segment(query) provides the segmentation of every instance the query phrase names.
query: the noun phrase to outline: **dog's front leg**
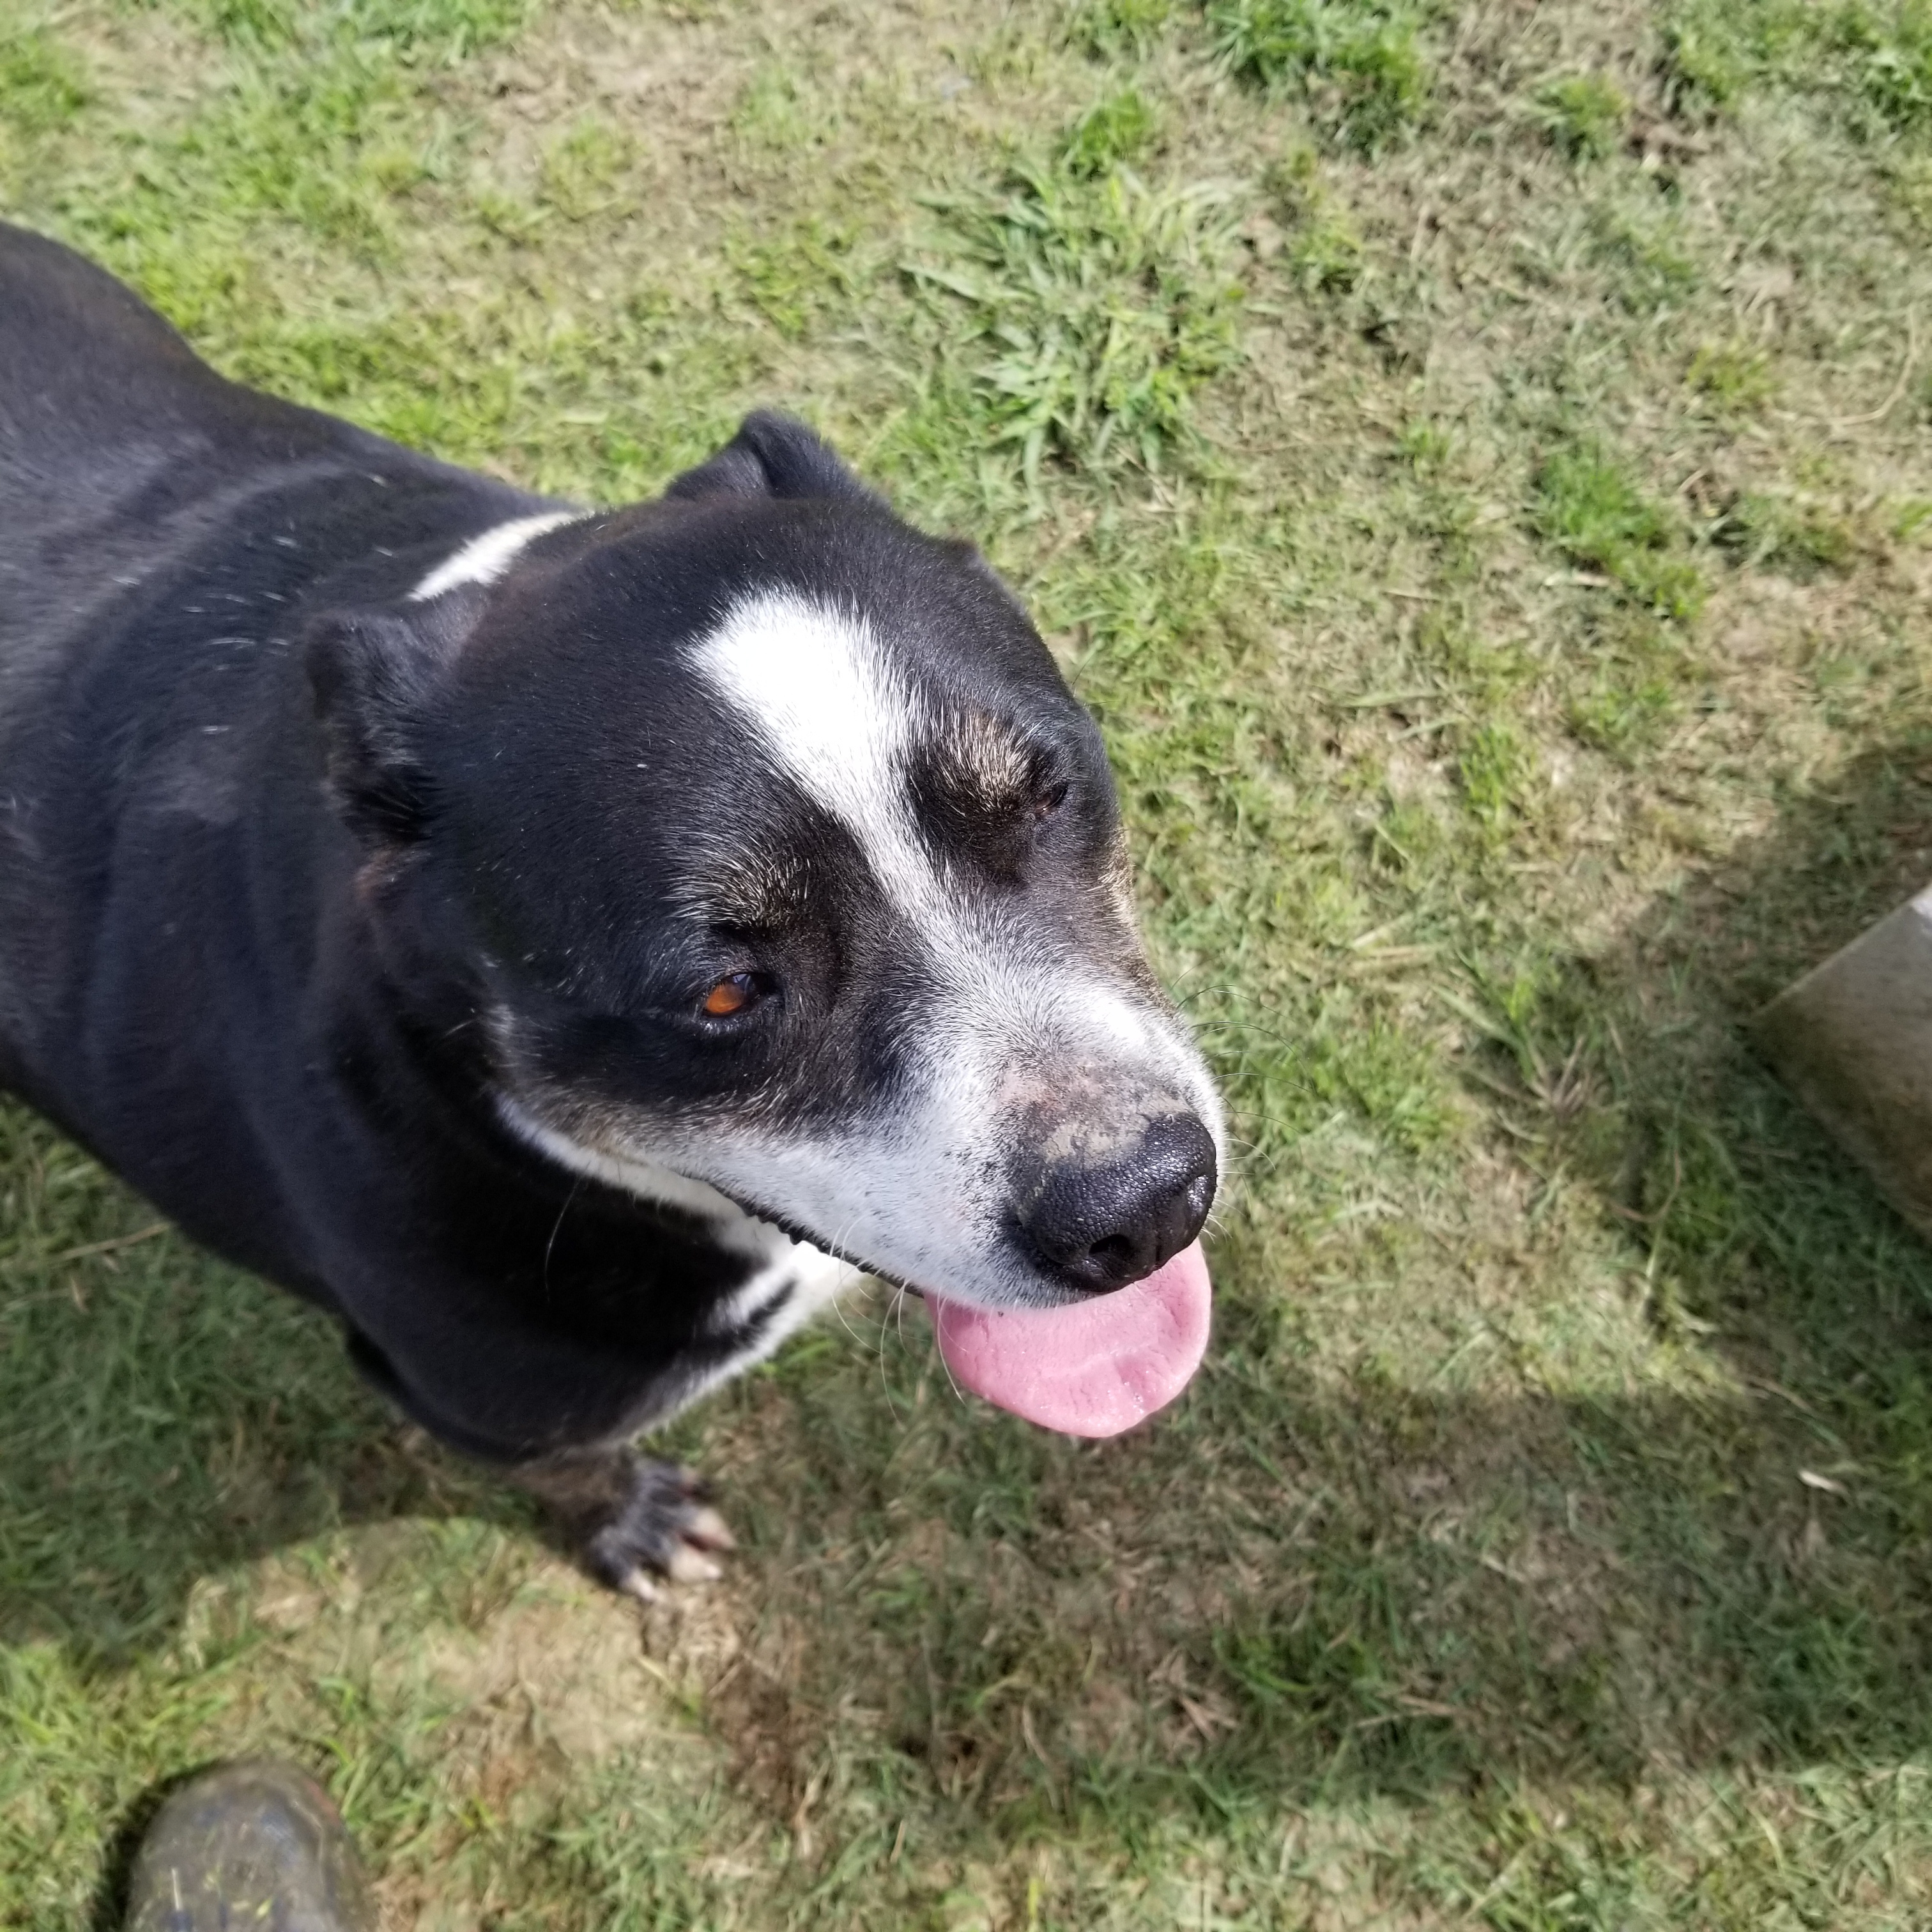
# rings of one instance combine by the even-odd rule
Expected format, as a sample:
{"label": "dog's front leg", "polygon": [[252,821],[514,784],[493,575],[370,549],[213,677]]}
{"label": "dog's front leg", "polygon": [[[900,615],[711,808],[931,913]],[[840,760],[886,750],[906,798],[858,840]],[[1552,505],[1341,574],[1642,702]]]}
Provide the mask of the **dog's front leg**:
{"label": "dog's front leg", "polygon": [[713,1553],[734,1547],[734,1540],[721,1516],[707,1503],[701,1480],[688,1468],[646,1457],[625,1447],[561,1452],[514,1466],[506,1473],[516,1486],[538,1497],[562,1527],[586,1568],[606,1585],[649,1601],[656,1596],[658,1577],[682,1582],[714,1580],[722,1574]]}

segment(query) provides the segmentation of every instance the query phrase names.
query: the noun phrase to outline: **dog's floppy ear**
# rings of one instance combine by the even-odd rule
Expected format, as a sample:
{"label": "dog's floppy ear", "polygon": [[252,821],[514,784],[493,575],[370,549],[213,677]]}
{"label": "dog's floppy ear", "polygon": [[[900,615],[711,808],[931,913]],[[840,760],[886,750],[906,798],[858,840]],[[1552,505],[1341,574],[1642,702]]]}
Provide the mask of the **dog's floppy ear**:
{"label": "dog's floppy ear", "polygon": [[358,837],[373,847],[411,844],[424,836],[430,784],[420,748],[421,730],[444,674],[469,627],[455,607],[461,600],[446,597],[418,613],[381,610],[326,612],[310,625],[304,640],[305,663],[326,745],[327,787],[339,814]]}
{"label": "dog's floppy ear", "polygon": [[674,499],[697,500],[725,496],[763,496],[784,499],[830,497],[875,504],[880,500],[808,427],[794,418],[776,412],[756,411],[746,416],[734,439],[706,463],[675,479],[665,494]]}

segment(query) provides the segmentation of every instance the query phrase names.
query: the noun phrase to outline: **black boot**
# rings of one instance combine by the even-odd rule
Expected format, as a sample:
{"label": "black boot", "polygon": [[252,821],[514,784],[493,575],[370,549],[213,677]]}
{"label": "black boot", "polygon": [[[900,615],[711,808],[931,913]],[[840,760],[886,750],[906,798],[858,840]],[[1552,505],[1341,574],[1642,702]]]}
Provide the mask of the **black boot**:
{"label": "black boot", "polygon": [[322,1788],[292,1766],[263,1762],[238,1763],[205,1773],[172,1794],[160,1808],[141,1842],[130,1888],[126,1932],[375,1932],[374,1904],[340,1816]]}

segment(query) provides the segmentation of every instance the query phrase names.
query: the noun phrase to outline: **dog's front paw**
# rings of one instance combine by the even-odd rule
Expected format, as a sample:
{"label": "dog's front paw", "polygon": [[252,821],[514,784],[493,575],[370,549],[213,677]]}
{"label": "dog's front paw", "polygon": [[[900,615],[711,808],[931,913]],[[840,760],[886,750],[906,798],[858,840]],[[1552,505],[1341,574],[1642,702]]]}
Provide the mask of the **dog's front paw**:
{"label": "dog's front paw", "polygon": [[735,1540],[721,1515],[706,1502],[704,1486],[693,1471],[668,1463],[635,1457],[630,1490],[609,1521],[586,1540],[584,1559],[593,1574],[612,1587],[650,1601],[658,1595],[657,1578],[683,1582],[715,1580],[723,1574],[714,1554],[735,1547]]}
{"label": "dog's front paw", "polygon": [[562,1455],[524,1466],[514,1473],[518,1484],[538,1496],[560,1520],[587,1570],[610,1587],[649,1601],[658,1596],[658,1579],[688,1582],[713,1580],[722,1574],[715,1554],[734,1547],[734,1540],[723,1520],[708,1503],[700,1479],[688,1468],[639,1456],[627,1449]]}

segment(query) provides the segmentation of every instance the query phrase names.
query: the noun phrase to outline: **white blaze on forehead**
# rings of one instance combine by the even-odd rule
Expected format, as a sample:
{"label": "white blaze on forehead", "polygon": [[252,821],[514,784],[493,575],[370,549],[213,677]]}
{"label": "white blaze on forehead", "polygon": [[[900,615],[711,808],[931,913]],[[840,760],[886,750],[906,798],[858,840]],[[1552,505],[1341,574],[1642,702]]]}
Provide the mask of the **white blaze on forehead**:
{"label": "white blaze on forehead", "polygon": [[1124,991],[1111,974],[1085,970],[1042,934],[983,901],[967,880],[944,878],[918,830],[905,767],[908,752],[940,722],[896,666],[866,616],[788,590],[765,590],[741,600],[691,650],[693,662],[709,686],[754,726],[766,757],[851,832],[882,890],[920,936],[952,994],[927,1038],[937,1104],[953,1112],[956,1126],[970,1138],[998,1108],[1000,1078],[1013,1058],[1068,1051],[1138,1065],[1198,1098],[1212,1118],[1212,1088],[1192,1051],[1166,1017]]}
{"label": "white blaze on forehead", "polygon": [[764,590],[742,601],[694,648],[693,658],[712,688],[756,725],[768,755],[817,803],[840,819],[860,842],[883,887],[903,912],[928,910],[938,883],[914,826],[903,760],[921,721],[921,706],[890,662],[866,620],[790,591]]}
{"label": "white blaze on forehead", "polygon": [[520,550],[541,535],[590,513],[574,509],[536,514],[500,524],[472,538],[425,576],[410,594],[411,602],[428,601],[464,585],[488,586],[503,575]]}

